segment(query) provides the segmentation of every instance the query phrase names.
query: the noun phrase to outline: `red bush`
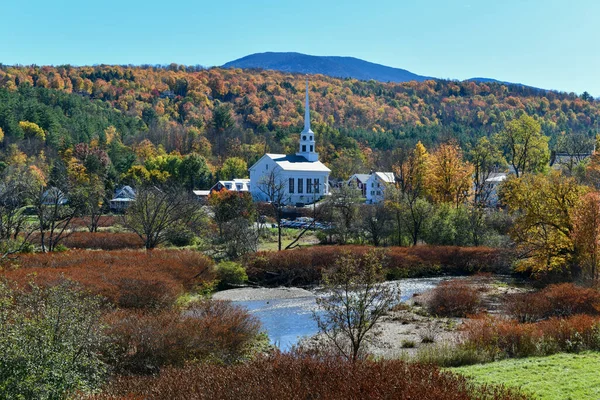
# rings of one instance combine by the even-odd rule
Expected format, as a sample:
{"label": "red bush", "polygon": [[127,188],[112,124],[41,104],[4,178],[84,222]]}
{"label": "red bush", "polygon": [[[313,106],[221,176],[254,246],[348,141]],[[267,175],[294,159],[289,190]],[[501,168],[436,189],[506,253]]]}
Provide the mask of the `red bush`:
{"label": "red bush", "polygon": [[153,373],[165,366],[183,366],[186,362],[208,360],[229,363],[243,358],[248,352],[249,345],[259,332],[260,324],[258,320],[244,309],[223,301],[202,301],[181,312],[177,310],[170,310],[153,313],[142,311],[121,310],[108,314],[105,319],[108,326],[108,333],[116,347],[117,353],[112,363],[117,371],[131,373]]}
{"label": "red bush", "polygon": [[[86,249],[109,250],[134,249],[139,249],[143,247],[144,243],[137,234],[128,232],[117,233],[103,232],[97,232],[77,231],[64,236],[58,243],[72,249]],[[36,232],[27,239],[32,243],[40,245],[40,236]]]}
{"label": "red bush", "polygon": [[[480,247],[472,248],[445,246],[416,246],[408,248],[400,247],[394,247],[386,248],[386,267],[389,277],[396,279],[400,278],[432,275],[441,273],[454,274],[468,274],[476,272],[496,272],[509,269],[509,263],[510,253],[503,249],[496,249]],[[342,253],[347,252],[361,256],[371,248],[367,246],[316,246],[294,250],[277,252],[258,252],[248,257],[246,261],[247,272],[250,280],[267,285],[293,285],[314,284],[320,280],[322,268],[332,265]]]}
{"label": "red bush", "polygon": [[562,317],[580,314],[598,315],[600,311],[600,292],[594,289],[577,286],[571,283],[565,283],[563,284],[551,285],[540,291],[536,292],[524,293],[508,295],[505,301],[505,306],[507,313],[521,322],[530,322],[554,316]]}
{"label": "red bush", "polygon": [[428,309],[432,313],[440,316],[465,317],[468,315],[477,313],[481,302],[481,295],[473,283],[463,280],[450,280],[441,283],[431,291],[431,296],[427,302]]}
{"label": "red bush", "polygon": [[466,345],[494,353],[503,353],[510,357],[525,357],[537,355],[546,355],[562,351],[577,351],[587,349],[597,349],[598,345],[597,340],[598,329],[600,318],[586,315],[576,315],[568,318],[553,318],[535,323],[519,323],[513,320],[508,320],[487,316],[466,321],[462,328]]}
{"label": "red bush", "polygon": [[87,289],[106,298],[118,306],[132,308],[161,307],[169,305],[181,294],[192,289],[198,285],[214,279],[211,259],[197,252],[172,250],[138,251],[127,250],[111,251],[91,251],[75,250],[61,253],[47,253],[27,254],[20,256],[17,262],[20,268],[9,268],[2,274],[7,278],[22,284],[32,280],[39,284],[50,284],[63,277],[79,282]]}
{"label": "red bush", "polygon": [[360,361],[353,364],[334,358],[316,358],[305,356],[279,354],[269,357],[262,357],[254,361],[230,366],[222,366],[209,364],[188,366],[184,368],[166,368],[158,377],[124,378],[115,380],[105,393],[92,397],[97,400],[108,399],[167,399],[171,400],[188,399],[233,400],[241,399],[250,400],[309,399],[332,400],[384,399],[455,400],[483,399],[508,400],[527,399],[526,395],[496,386],[483,386],[474,384],[466,378],[428,365],[406,363],[398,360],[380,361]]}
{"label": "red bush", "polygon": [[88,232],[74,232],[65,238],[61,243],[69,248],[78,249],[91,249],[110,250],[133,249],[138,249],[142,248],[144,244],[142,240],[137,234],[124,232],[125,233],[96,232],[94,233]]}

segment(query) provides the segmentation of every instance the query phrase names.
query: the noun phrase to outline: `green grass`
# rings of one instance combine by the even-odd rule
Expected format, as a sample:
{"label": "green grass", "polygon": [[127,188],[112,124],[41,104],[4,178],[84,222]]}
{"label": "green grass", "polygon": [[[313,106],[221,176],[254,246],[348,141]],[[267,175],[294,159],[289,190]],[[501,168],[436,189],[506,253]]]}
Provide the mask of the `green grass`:
{"label": "green grass", "polygon": [[509,387],[516,387],[531,395],[536,399],[549,400],[571,400],[600,399],[600,352],[586,352],[578,354],[558,354],[554,356],[507,360],[486,364],[475,365],[451,369],[451,371],[469,376],[479,383],[503,384]]}

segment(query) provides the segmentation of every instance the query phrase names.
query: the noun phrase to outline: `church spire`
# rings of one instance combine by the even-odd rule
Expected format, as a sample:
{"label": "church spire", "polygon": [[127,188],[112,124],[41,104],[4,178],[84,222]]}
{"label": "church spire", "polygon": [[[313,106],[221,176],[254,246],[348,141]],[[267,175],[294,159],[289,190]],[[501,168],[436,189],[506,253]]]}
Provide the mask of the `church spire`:
{"label": "church spire", "polygon": [[304,129],[302,133],[312,133],[310,126],[310,113],[309,96],[309,92],[308,77],[306,80],[306,87],[305,108],[305,112]]}

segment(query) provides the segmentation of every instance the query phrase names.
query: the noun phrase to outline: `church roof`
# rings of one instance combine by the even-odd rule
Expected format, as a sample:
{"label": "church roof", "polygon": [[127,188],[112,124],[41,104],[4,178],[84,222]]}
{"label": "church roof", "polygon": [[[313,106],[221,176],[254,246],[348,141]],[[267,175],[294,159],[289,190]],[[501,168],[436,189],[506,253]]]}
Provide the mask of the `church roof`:
{"label": "church roof", "polygon": [[324,164],[319,161],[309,162],[306,158],[302,156],[295,155],[275,154],[269,153],[264,156],[271,158],[282,170],[287,171],[299,171],[322,172],[330,172],[330,169],[325,166]]}

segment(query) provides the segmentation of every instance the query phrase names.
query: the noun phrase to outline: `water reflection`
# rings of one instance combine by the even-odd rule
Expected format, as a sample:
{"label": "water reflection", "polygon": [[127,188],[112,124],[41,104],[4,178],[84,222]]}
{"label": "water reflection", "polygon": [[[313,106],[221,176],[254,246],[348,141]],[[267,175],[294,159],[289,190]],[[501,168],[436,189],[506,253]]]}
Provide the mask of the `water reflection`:
{"label": "water reflection", "polygon": [[[312,311],[317,309],[315,297],[327,295],[317,290],[314,296],[289,299],[280,299],[241,301],[235,303],[245,307],[259,318],[272,343],[276,345],[282,350],[288,350],[304,336],[312,336],[318,332],[316,323],[312,317]],[[399,285],[401,292],[401,301],[407,301],[414,295],[433,288],[444,280],[451,279],[451,277],[439,277],[435,278],[417,278],[385,283]]]}

